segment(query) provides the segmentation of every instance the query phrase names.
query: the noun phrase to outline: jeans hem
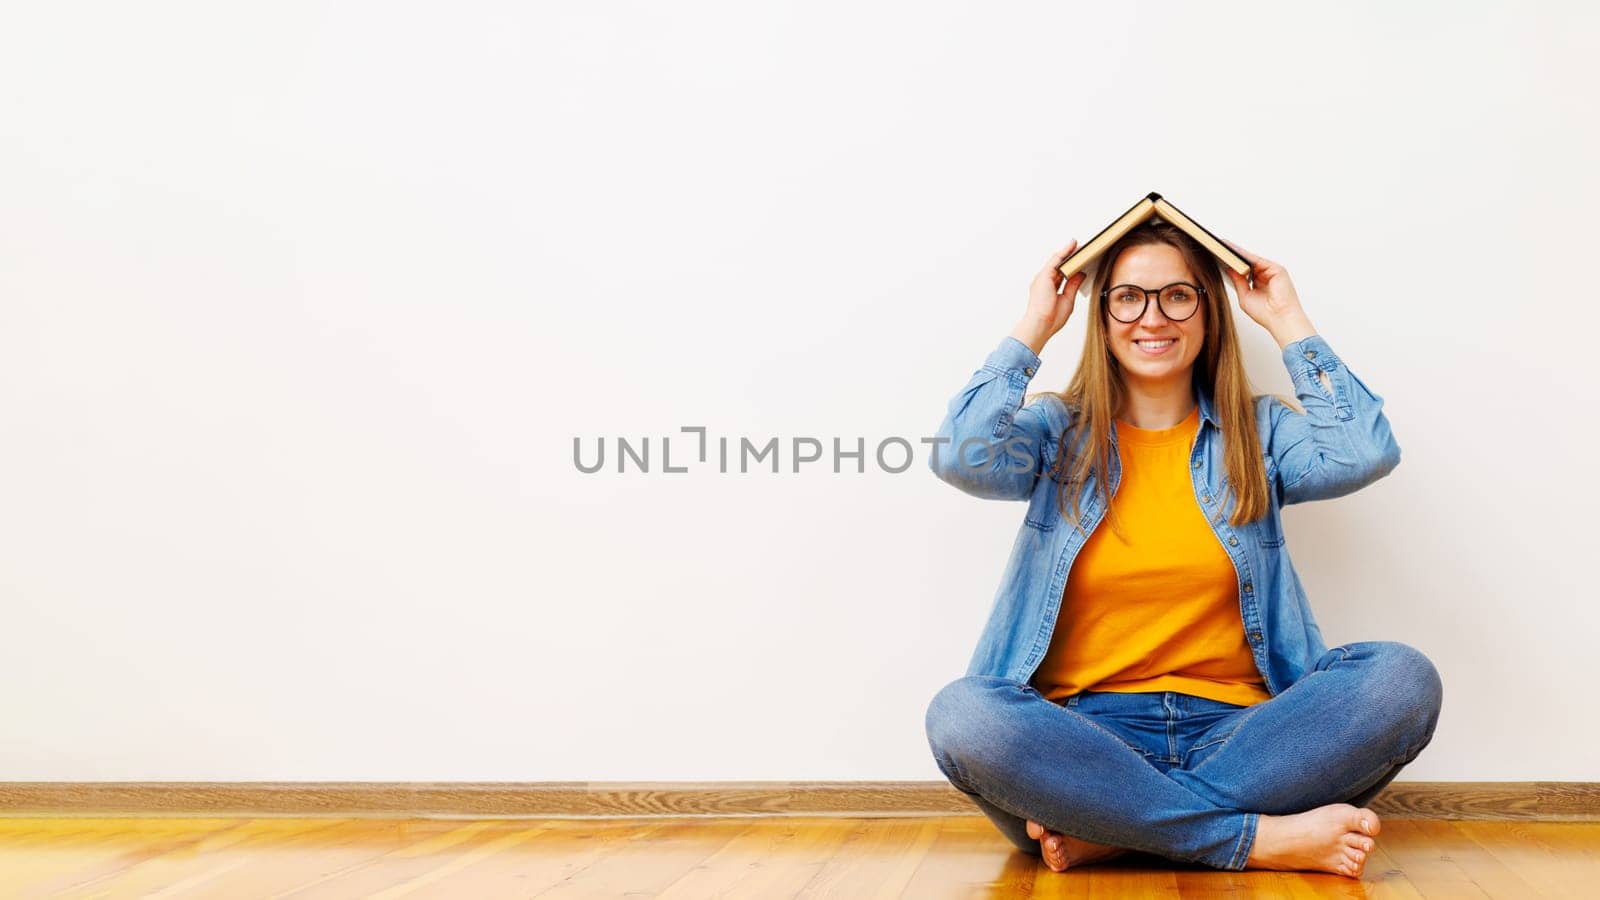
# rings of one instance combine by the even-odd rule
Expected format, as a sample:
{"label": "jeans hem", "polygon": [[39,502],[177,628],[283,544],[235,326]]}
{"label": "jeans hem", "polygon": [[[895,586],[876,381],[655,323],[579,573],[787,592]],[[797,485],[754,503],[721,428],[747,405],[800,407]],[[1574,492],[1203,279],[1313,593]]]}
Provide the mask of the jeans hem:
{"label": "jeans hem", "polygon": [[1245,869],[1249,856],[1249,852],[1253,847],[1255,834],[1258,828],[1260,813],[1245,813],[1239,841],[1236,847],[1233,857],[1225,868],[1236,871]]}

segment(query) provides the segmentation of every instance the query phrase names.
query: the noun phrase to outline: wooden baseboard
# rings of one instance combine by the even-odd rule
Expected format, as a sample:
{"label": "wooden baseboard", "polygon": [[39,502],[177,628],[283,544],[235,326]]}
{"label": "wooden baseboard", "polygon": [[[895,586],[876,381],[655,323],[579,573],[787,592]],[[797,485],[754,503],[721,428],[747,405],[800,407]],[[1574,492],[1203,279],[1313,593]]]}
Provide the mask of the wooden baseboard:
{"label": "wooden baseboard", "polygon": [[[598,782],[408,783],[356,782],[0,782],[0,817],[191,817],[538,818],[753,816],[821,816],[866,817],[980,814],[968,798],[943,781],[901,782]],[[1600,821],[1600,782],[1402,782],[1396,781],[1370,804],[1379,814],[1407,818],[1574,821]]]}

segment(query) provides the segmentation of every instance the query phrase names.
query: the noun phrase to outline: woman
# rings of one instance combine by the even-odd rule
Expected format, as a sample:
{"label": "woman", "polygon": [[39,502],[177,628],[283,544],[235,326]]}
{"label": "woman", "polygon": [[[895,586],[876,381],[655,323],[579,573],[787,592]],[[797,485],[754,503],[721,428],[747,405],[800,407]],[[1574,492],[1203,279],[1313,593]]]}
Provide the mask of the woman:
{"label": "woman", "polygon": [[1067,323],[1083,273],[1064,281],[1057,268],[1077,242],[1054,254],[1032,283],[1026,314],[950,403],[929,463],[941,479],[975,496],[1029,503],[994,605],[966,674],[936,694],[927,711],[927,736],[940,770],[1018,846],[1057,870],[1135,850],[1224,869],[1319,870],[1359,878],[1382,824],[1367,804],[1431,741],[1443,695],[1440,677],[1426,656],[1404,643],[1369,640],[1327,649],[1284,545],[1280,506],[1347,495],[1389,473],[1401,457],[1378,397],[1349,370],[1312,326],[1284,267],[1234,247],[1251,264],[1256,286],[1228,269],[1241,309],[1281,347],[1303,414],[1273,395],[1251,395],[1219,268],[1205,250],[1184,233],[1159,220],[1137,227],[1106,252],[1088,295],[1094,299],[1079,368],[1065,391],[1022,398],[1046,342]]}

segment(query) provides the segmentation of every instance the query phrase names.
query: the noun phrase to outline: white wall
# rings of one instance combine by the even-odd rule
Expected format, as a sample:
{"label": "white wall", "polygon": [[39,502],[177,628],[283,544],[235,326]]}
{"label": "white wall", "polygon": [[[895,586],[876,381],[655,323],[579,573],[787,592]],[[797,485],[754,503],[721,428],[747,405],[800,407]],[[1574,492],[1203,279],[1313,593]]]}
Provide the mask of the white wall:
{"label": "white wall", "polygon": [[[660,472],[660,437],[691,425],[732,440],[927,437],[950,399],[1023,311],[1026,284],[1049,252],[1157,189],[1222,234],[1287,265],[1319,332],[1382,397],[1405,456],[1395,474],[1359,494],[1286,512],[1291,549],[1329,640],[1402,639],[1429,652],[1445,675],[1446,703],[1434,742],[1403,780],[1600,779],[1592,694],[1600,620],[1593,583],[1595,311],[1596,12],[1580,5],[856,4],[193,4],[13,4],[0,31],[0,577],[7,682],[0,780],[304,780],[939,779],[922,732],[926,701],[965,667],[1022,514],[1021,505],[974,500],[934,480],[921,452],[905,474],[833,472],[827,462],[781,473]],[[652,472],[580,474],[572,443],[652,436]],[[1241,315],[1258,389],[1291,390],[1270,336]],[[1065,384],[1082,339],[1079,319],[1047,348],[1035,391]],[[672,463],[692,462],[685,434]]]}

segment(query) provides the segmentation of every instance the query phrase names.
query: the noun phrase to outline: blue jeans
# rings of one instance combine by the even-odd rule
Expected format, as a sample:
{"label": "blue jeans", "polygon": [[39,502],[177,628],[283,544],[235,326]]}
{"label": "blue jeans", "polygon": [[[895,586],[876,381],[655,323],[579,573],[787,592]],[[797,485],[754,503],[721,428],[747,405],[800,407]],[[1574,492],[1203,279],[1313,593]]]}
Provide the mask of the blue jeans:
{"label": "blue jeans", "polygon": [[1433,663],[1416,648],[1393,641],[1354,642],[1327,650],[1308,674],[1271,699],[1246,707],[1175,692],[1124,693],[1085,691],[1056,704],[1029,685],[994,676],[966,676],[942,688],[928,705],[927,737],[939,768],[956,788],[967,794],[1017,848],[1038,856],[1040,843],[1026,834],[1026,819],[1077,838],[1228,870],[1245,869],[1261,814],[1285,815],[1340,801],[1364,807],[1431,741],[1440,710],[1442,683]]}

